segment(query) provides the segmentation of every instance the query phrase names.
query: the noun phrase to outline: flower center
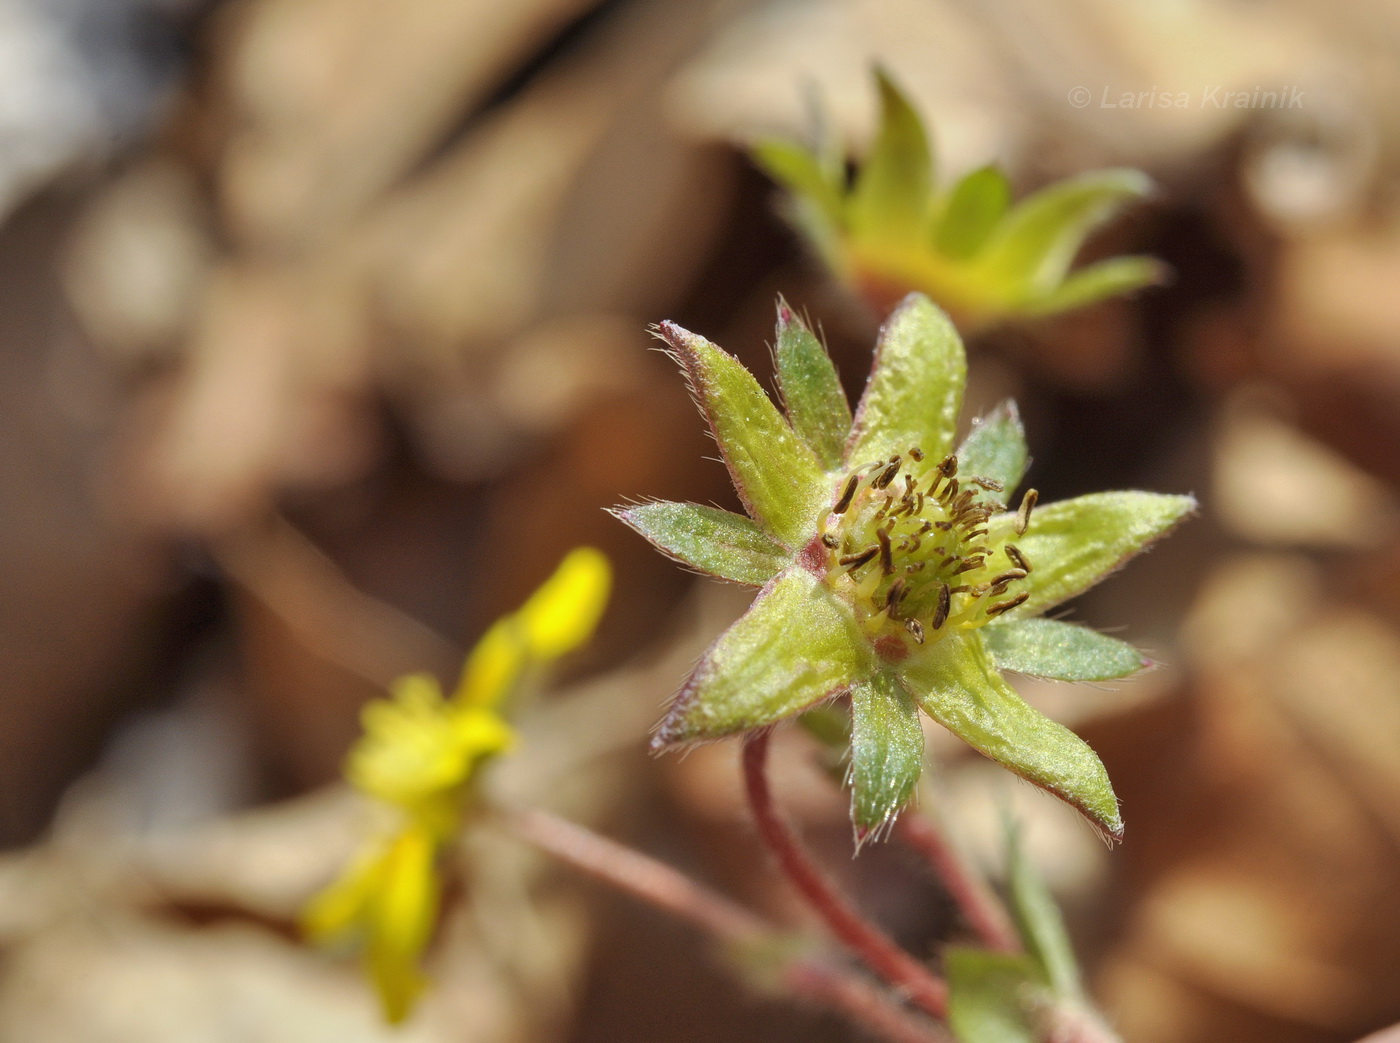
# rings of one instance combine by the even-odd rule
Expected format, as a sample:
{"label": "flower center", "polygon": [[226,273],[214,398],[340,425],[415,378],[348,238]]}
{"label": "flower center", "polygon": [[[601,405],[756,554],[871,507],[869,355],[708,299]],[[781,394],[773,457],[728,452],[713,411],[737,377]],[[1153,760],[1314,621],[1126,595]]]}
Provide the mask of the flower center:
{"label": "flower center", "polygon": [[895,634],[900,642],[886,650],[903,652],[905,634],[920,645],[954,630],[981,626],[1026,601],[1030,594],[1014,590],[1031,570],[1031,563],[1008,537],[1025,533],[1038,493],[1028,490],[1016,516],[1004,515],[1008,507],[991,496],[1004,492],[1000,483],[982,476],[958,475],[958,460],[951,455],[930,468],[918,447],[858,469],[849,475],[818,536],[827,556],[827,583],[850,599],[867,631],[876,639]]}

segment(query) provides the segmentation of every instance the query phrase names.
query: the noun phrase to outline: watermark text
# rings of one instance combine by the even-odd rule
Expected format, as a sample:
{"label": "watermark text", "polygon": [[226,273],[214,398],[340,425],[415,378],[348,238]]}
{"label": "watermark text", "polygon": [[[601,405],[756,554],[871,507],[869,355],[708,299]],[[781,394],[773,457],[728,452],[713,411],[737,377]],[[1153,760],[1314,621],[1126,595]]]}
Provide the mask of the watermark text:
{"label": "watermark text", "polygon": [[1149,90],[1123,92],[1105,85],[1097,92],[1086,86],[1077,86],[1070,89],[1067,97],[1071,106],[1080,109],[1086,108],[1143,110],[1158,109],[1300,109],[1304,107],[1306,92],[1298,86],[1261,87],[1256,85],[1253,89],[1228,88],[1221,85],[1206,85],[1194,90],[1163,90],[1155,86]]}

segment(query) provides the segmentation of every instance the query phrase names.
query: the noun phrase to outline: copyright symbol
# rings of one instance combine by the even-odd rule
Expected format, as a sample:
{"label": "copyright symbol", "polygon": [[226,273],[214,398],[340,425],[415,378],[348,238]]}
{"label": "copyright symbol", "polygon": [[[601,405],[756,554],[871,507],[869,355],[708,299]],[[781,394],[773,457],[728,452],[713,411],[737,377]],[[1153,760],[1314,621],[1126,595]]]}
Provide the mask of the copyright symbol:
{"label": "copyright symbol", "polygon": [[1075,86],[1068,93],[1068,101],[1073,107],[1082,109],[1089,105],[1091,98],[1091,92],[1087,87],[1081,86]]}

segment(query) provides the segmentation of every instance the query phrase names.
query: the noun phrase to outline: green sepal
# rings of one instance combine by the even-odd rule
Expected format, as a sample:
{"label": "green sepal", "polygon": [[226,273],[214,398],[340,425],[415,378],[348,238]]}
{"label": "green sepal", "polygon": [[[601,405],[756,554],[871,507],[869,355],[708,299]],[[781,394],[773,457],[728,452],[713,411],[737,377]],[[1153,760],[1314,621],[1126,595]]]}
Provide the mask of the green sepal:
{"label": "green sepal", "polygon": [[[1040,614],[1091,587],[1168,532],[1197,508],[1194,497],[1133,491],[1091,494],[1034,508],[1026,534],[1009,536],[1033,566],[1031,572],[1017,587],[1031,595],[1025,603],[1009,611],[1004,618],[1026,618]],[[996,518],[991,536],[1006,536],[1012,521],[1011,515]]]}
{"label": "green sepal", "polygon": [[929,141],[920,118],[906,97],[883,70],[876,70],[880,102],[880,122],[874,145],[861,168],[847,202],[846,215],[850,232],[859,240],[878,247],[917,247],[923,238],[933,182],[933,163]]}
{"label": "green sepal", "polygon": [[851,690],[851,756],[852,818],[859,842],[877,834],[889,824],[910,799],[921,773],[925,751],[924,737],[917,706],[897,677],[888,672],[880,672],[867,681],[854,685]]}
{"label": "green sepal", "polygon": [[975,486],[969,486],[980,498],[991,498],[1007,503],[1023,478],[1029,462],[1028,449],[1020,416],[1015,402],[1008,399],[999,404],[990,413],[974,422],[972,428],[956,451],[960,474],[964,476],[981,476],[998,482],[1004,487],[1000,493],[986,491]]}
{"label": "green sepal", "polygon": [[780,296],[777,307],[778,315],[775,352],[777,378],[789,419],[796,433],[807,443],[823,466],[831,470],[839,466],[852,424],[850,407],[835,368],[825,348],[817,337]]}
{"label": "green sepal", "polygon": [[944,966],[949,986],[948,1023],[959,1043],[1041,1043],[1035,1009],[1044,1002],[1045,984],[1034,959],[1025,954],[998,952],[962,946],[949,946],[944,951]]}
{"label": "green sepal", "polygon": [[752,152],[755,162],[777,183],[788,190],[783,205],[787,217],[810,242],[825,263],[840,273],[844,267],[841,239],[845,201],[844,171],[828,169],[822,158],[796,143],[779,140],[767,140],[754,145]]}
{"label": "green sepal", "polygon": [[997,668],[1048,679],[1067,681],[1105,681],[1127,677],[1149,667],[1152,663],[1130,644],[1083,626],[1041,618],[1032,618],[993,623],[983,629],[983,638]]}
{"label": "green sepal", "polygon": [[800,566],[794,566],[763,589],[745,614],[708,649],[675,699],[652,742],[654,748],[716,738],[764,726],[801,711],[869,677],[874,670],[873,655],[847,603],[836,597],[820,579]]}
{"label": "green sepal", "polygon": [[934,239],[934,247],[944,255],[959,260],[971,258],[984,246],[995,228],[1007,212],[1011,196],[1009,182],[1000,169],[992,164],[969,172],[957,182],[949,194],[937,224]]}
{"label": "green sepal", "polygon": [[900,668],[905,682],[925,712],[984,755],[1070,804],[1114,838],[1121,835],[1122,824],[1115,795],[1103,765],[1091,748],[1073,732],[1030,707],[998,673],[977,630],[947,636],[936,642],[913,649]]}
{"label": "green sepal", "polygon": [[1042,296],[1027,300],[1021,310],[1029,316],[1049,315],[1076,309],[1102,300],[1166,282],[1170,271],[1164,263],[1148,256],[1126,256],[1106,260],[1087,265],[1070,273],[1058,287]]}
{"label": "green sepal", "polygon": [[790,561],[791,554],[749,518],[717,508],[690,503],[658,501],[625,508],[617,508],[610,512],[672,558],[704,573],[750,586],[761,586],[773,579]]}
{"label": "green sepal", "polygon": [[1080,1000],[1083,996],[1082,981],[1078,965],[1060,910],[1041,878],[1026,856],[1015,825],[1008,822],[1009,889],[1013,915],[1027,952],[1035,961],[1054,994],[1063,999]]}
{"label": "green sepal", "polygon": [[921,293],[907,295],[885,323],[878,340],[873,368],[856,414],[846,461],[858,467],[919,446],[926,458],[936,462],[949,452],[966,382],[966,358],[961,339],[948,316]]}
{"label": "green sepal", "polygon": [[842,215],[844,186],[830,176],[818,156],[798,143],[780,139],[769,139],[756,143],[750,151],[756,164],[771,178],[789,191],[811,201],[826,219],[838,226]]}
{"label": "green sepal", "polygon": [[817,511],[830,492],[820,463],[805,442],[800,439],[749,371],[740,362],[704,338],[667,321],[660,326],[661,335],[685,369],[693,391],[710,425],[739,495],[748,513],[775,537],[794,550],[804,545],[813,533]]}
{"label": "green sepal", "polygon": [[1153,189],[1153,181],[1140,171],[1121,168],[1087,173],[1052,184],[1022,201],[1011,210],[988,242],[979,261],[994,278],[1025,287],[1027,297],[1040,296],[1058,287],[1086,238],[1130,201],[1147,196]]}

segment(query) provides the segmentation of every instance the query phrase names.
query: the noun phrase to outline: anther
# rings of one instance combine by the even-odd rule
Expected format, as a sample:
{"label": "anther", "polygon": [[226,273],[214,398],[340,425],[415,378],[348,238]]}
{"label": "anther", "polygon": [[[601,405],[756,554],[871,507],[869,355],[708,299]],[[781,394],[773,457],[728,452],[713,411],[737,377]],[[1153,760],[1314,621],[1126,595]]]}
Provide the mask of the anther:
{"label": "anther", "polygon": [[1018,568],[1006,571],[991,579],[989,582],[992,586],[1021,579],[1026,576],[1026,571]]}
{"label": "anther", "polygon": [[957,473],[958,463],[955,455],[950,454],[941,462],[938,468],[938,472],[942,477],[951,478]]}
{"label": "anther", "polygon": [[823,545],[831,549],[836,549],[839,545],[839,541],[836,536],[830,533],[823,533],[820,538]]}
{"label": "anther", "polygon": [[951,590],[946,583],[940,586],[935,612],[931,622],[933,629],[940,629],[947,620],[951,607]]}
{"label": "anther", "polygon": [[876,531],[882,570],[887,574],[893,571],[892,549],[889,534],[883,529]]}
{"label": "anther", "polygon": [[899,472],[901,465],[901,459],[898,455],[891,459],[888,467],[883,471],[873,480],[872,485],[875,488],[884,489],[892,482]]}
{"label": "anther", "polygon": [[840,499],[837,504],[833,509],[833,513],[838,515],[843,514],[850,505],[857,489],[860,479],[858,475],[854,474],[850,476]]}
{"label": "anther", "polygon": [[1000,492],[1004,491],[1004,487],[1002,483],[983,476],[974,476],[970,480],[975,484],[987,491]]}
{"label": "anther", "polygon": [[904,621],[904,626],[913,637],[917,644],[924,644],[924,630],[922,624],[916,619],[911,618]]}
{"label": "anther", "polygon": [[1027,530],[1032,512],[1038,500],[1038,490],[1031,489],[1026,492],[1021,502],[1018,512],[1015,530],[1018,535],[1024,535]]}
{"label": "anther", "polygon": [[916,462],[922,462],[924,458],[923,452],[916,446],[909,448],[908,452],[911,458]]}
{"label": "anther", "polygon": [[900,603],[906,595],[907,591],[905,581],[901,578],[894,581],[886,595],[886,604],[892,614],[897,611]]}
{"label": "anther", "polygon": [[1007,556],[1016,566],[1028,573],[1032,570],[1028,559],[1020,549],[1011,543],[1005,543],[1004,549]]}
{"label": "anther", "polygon": [[1008,600],[995,604],[986,609],[986,615],[990,617],[1006,612],[1026,602],[1029,598],[1029,592],[1023,592]]}
{"label": "anther", "polygon": [[848,571],[853,571],[872,560],[879,552],[879,547],[872,547],[858,554],[847,555],[837,559],[840,565],[849,566]]}

